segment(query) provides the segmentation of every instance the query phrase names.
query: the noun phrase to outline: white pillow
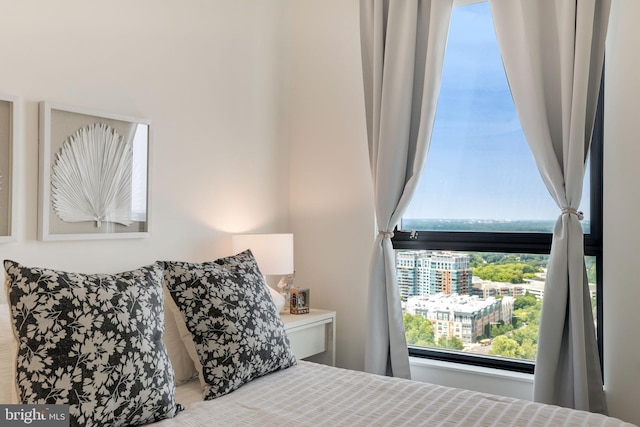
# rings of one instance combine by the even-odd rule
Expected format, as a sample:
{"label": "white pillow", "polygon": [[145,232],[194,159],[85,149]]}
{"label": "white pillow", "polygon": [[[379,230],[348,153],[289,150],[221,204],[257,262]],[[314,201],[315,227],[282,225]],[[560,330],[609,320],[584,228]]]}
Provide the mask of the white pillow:
{"label": "white pillow", "polygon": [[163,339],[174,371],[175,381],[177,385],[185,382],[197,376],[197,371],[193,361],[188,352],[183,341],[174,316],[177,309],[165,286],[163,286],[164,300],[165,332],[164,330]]}
{"label": "white pillow", "polygon": [[272,299],[276,307],[277,312],[280,313],[285,304],[285,298],[277,291],[268,285],[266,285],[270,293]]}
{"label": "white pillow", "polygon": [[2,303],[0,306],[0,404],[13,404],[18,403],[17,398],[17,394],[15,378],[15,371],[17,348],[17,342],[14,336],[11,324],[9,308],[8,304]]}

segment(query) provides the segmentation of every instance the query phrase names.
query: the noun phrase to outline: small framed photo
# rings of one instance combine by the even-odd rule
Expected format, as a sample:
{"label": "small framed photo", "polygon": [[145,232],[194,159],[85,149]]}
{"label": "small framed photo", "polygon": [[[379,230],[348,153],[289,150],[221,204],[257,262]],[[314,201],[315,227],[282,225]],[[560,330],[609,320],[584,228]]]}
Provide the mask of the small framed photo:
{"label": "small framed photo", "polygon": [[140,238],[149,236],[149,176],[150,122],[144,119],[94,111],[46,102],[40,102],[39,198],[39,221],[38,236],[40,240],[63,240]]}
{"label": "small framed photo", "polygon": [[12,241],[15,237],[16,223],[15,206],[14,197],[16,193],[15,173],[14,172],[16,163],[15,158],[15,145],[17,126],[16,110],[17,98],[11,97],[0,96],[0,242],[5,242]]}
{"label": "small framed photo", "polygon": [[290,290],[290,314],[302,314],[309,313],[310,305],[310,291],[311,290],[307,289],[294,288]]}

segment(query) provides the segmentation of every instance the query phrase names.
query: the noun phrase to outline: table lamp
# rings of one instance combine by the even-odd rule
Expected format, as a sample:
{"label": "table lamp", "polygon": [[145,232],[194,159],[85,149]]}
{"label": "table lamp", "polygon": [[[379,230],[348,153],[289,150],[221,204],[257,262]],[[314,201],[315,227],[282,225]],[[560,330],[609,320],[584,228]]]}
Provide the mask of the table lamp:
{"label": "table lamp", "polygon": [[[288,312],[287,302],[288,298],[288,290],[294,277],[293,248],[293,234],[289,233],[282,233],[280,234],[240,234],[232,236],[232,246],[235,253],[250,249],[255,258],[261,272],[264,276],[271,275],[276,275],[281,276],[277,286],[279,291],[280,304],[273,298],[280,312]],[[273,290],[267,285],[270,291]],[[273,297],[274,292],[271,293]]]}

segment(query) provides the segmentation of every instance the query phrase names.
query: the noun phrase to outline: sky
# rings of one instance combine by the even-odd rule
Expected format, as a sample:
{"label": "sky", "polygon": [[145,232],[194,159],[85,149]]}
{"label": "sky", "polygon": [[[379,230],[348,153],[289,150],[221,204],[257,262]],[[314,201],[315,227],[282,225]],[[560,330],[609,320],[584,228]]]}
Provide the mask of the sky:
{"label": "sky", "polygon": [[[449,219],[497,219],[501,220],[534,219],[556,219],[560,213],[541,179],[517,117],[500,57],[488,3],[484,2],[453,9],[452,13],[440,94],[430,149],[419,187],[404,217],[408,218]],[[588,219],[588,191],[584,191],[581,208]]]}

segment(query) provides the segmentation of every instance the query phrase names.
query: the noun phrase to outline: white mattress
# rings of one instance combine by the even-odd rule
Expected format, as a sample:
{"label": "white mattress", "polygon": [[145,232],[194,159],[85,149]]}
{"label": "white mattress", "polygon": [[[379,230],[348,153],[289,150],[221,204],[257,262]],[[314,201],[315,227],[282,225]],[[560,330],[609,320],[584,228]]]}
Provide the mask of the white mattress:
{"label": "white mattress", "polygon": [[298,365],[254,380],[228,395],[209,401],[202,401],[199,380],[192,381],[178,387],[177,400],[187,408],[174,418],[152,424],[157,427],[190,426],[393,426],[528,426],[532,427],[549,426],[633,426],[619,420],[596,414],[459,389],[335,368],[299,360]]}

